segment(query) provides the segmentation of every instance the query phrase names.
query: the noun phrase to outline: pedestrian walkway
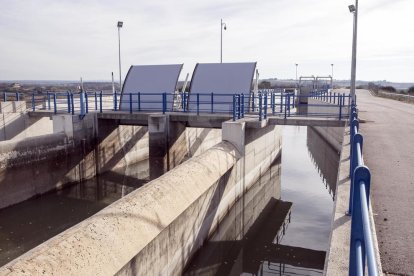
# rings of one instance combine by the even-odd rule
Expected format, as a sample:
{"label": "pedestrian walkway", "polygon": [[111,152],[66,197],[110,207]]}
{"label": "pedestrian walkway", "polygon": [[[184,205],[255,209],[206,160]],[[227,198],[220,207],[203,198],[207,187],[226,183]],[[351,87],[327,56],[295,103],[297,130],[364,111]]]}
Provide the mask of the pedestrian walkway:
{"label": "pedestrian walkway", "polygon": [[359,111],[359,117],[361,121],[360,130],[364,137],[363,151],[366,165],[370,168],[372,176],[371,189],[372,204],[378,240],[383,272],[393,275],[414,275],[414,105],[388,99],[373,96],[366,90],[357,90],[357,103]]}

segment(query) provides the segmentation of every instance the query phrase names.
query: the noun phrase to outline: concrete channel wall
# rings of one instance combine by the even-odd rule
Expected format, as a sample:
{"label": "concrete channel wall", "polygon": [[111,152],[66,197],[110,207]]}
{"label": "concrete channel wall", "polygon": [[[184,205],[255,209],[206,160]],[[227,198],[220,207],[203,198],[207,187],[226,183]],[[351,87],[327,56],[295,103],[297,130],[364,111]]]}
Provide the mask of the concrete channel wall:
{"label": "concrete channel wall", "polygon": [[[0,183],[0,209],[23,201],[37,195],[42,194],[54,189],[59,189],[71,183],[91,178],[99,174],[110,170],[115,171],[122,171],[126,166],[144,161],[149,159],[149,135],[147,126],[119,125],[113,120],[98,120],[94,114],[90,114],[81,119],[76,115],[54,115],[52,123],[52,134],[30,137],[23,139],[16,139],[0,142],[0,173],[3,177]],[[187,128],[183,127],[182,139],[173,142],[171,149],[167,154],[180,147],[183,157],[172,163],[169,169],[174,167],[190,157],[195,156],[221,141],[221,129]],[[50,118],[35,117],[28,118],[39,123]],[[142,177],[148,178],[150,174],[149,168],[147,172],[143,172]],[[18,116],[28,116],[24,112]],[[28,130],[23,130],[26,134],[29,134]]]}
{"label": "concrete channel wall", "polygon": [[1,268],[0,275],[18,275],[23,271],[28,274],[80,275],[179,275],[189,259],[218,226],[220,222],[238,199],[270,166],[280,152],[282,132],[281,127],[271,126],[259,129],[246,129],[244,122],[225,122],[223,126],[223,141],[196,157],[191,158],[143,187],[129,194],[88,219],[53,238]]}
{"label": "concrete channel wall", "polygon": [[39,136],[53,133],[53,126],[51,117],[35,117],[35,118],[28,116],[26,108],[26,102],[22,101],[12,101],[8,102],[0,102],[0,141],[11,140],[19,140],[36,136]]}

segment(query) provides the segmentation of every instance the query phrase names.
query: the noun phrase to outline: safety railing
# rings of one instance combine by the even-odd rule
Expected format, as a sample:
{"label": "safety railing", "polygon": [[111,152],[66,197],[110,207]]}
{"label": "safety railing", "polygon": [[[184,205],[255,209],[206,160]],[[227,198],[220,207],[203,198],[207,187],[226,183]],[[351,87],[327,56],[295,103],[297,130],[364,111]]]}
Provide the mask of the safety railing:
{"label": "safety railing", "polygon": [[349,206],[348,214],[352,216],[351,227],[351,237],[349,267],[349,275],[364,275],[367,265],[369,275],[378,275],[377,264],[370,224],[369,207],[371,176],[369,168],[364,165],[363,152],[363,137],[359,132],[359,124],[356,106],[352,103],[350,114],[350,173],[351,180]]}
{"label": "safety railing", "polygon": [[[53,92],[25,94],[13,93],[4,93],[3,97],[7,100],[25,99],[32,111],[46,110],[58,113],[80,114],[81,117],[90,112],[102,113],[107,111],[136,112],[186,112],[199,114],[216,113],[232,115],[234,120],[242,118],[247,114],[251,117],[257,116],[259,121],[264,120],[270,115],[286,118],[294,116],[335,117],[341,119],[349,115],[349,96],[323,91],[315,91],[306,96],[297,95],[293,92],[286,92],[282,90],[266,89],[250,94],[188,93],[128,93],[96,91],[70,92]],[[309,102],[314,98],[320,101]]]}
{"label": "safety railing", "polygon": [[2,95],[2,99],[4,102],[11,101],[20,101],[22,94],[23,93],[15,92],[3,92]]}

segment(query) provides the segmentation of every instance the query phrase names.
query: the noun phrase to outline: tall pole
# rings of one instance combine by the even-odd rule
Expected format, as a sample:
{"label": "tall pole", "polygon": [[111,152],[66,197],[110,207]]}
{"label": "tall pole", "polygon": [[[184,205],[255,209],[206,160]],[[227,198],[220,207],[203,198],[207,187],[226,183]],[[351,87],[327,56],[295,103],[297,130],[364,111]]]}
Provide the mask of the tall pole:
{"label": "tall pole", "polygon": [[121,48],[120,39],[120,29],[122,28],[123,24],[123,22],[122,21],[118,21],[117,25],[118,29],[118,34],[119,50],[119,79],[120,91],[122,91],[122,81],[121,64],[121,53],[120,46]]}
{"label": "tall pole", "polygon": [[334,64],[331,64],[331,89],[333,89],[333,84],[334,74],[333,71],[334,73],[333,68]]}
{"label": "tall pole", "polygon": [[222,20],[221,18],[220,29],[220,63],[222,63],[222,23],[223,25]]}
{"label": "tall pole", "polygon": [[351,76],[351,94],[352,102],[356,103],[355,102],[355,97],[356,77],[356,62],[357,42],[357,28],[358,8],[358,0],[355,0],[355,9],[353,12],[354,17],[353,24],[353,36],[352,51],[352,55]]}
{"label": "tall pole", "polygon": [[297,73],[298,65],[299,64],[295,63],[296,69],[296,87],[298,87],[298,78]]}
{"label": "tall pole", "polygon": [[223,42],[222,44],[223,38],[223,27],[225,31],[226,29],[226,22],[225,24],[221,18],[220,27],[220,63],[222,63],[222,54]]}

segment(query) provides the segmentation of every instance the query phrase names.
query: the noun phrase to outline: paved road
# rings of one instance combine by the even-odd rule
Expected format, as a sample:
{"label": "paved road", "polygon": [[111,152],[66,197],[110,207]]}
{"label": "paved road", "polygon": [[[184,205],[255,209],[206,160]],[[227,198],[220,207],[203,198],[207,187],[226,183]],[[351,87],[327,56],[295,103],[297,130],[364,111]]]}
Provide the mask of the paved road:
{"label": "paved road", "polygon": [[357,102],[359,110],[359,117],[367,122],[360,124],[360,130],[364,137],[364,148],[363,148],[365,163],[371,170],[372,176],[372,185],[371,192],[374,217],[383,269],[384,273],[400,275],[414,275],[414,105],[372,96],[367,90],[357,90]]}

